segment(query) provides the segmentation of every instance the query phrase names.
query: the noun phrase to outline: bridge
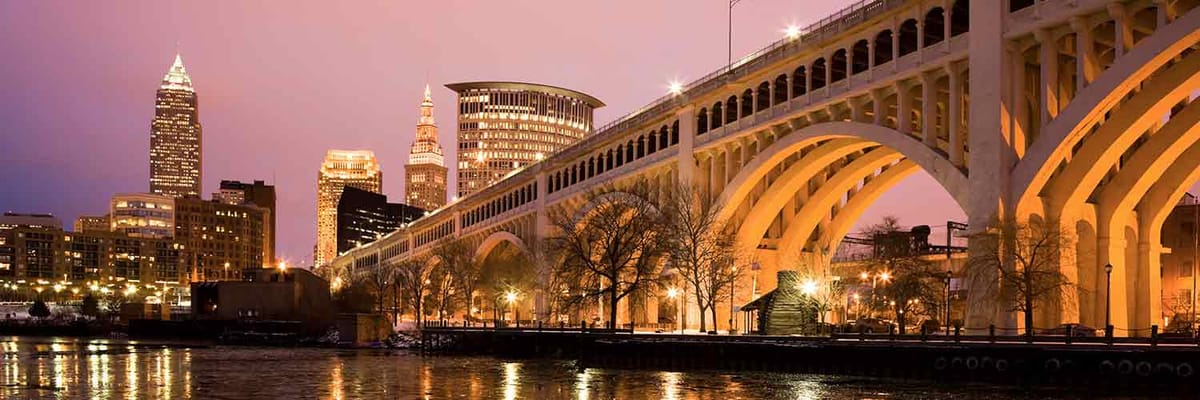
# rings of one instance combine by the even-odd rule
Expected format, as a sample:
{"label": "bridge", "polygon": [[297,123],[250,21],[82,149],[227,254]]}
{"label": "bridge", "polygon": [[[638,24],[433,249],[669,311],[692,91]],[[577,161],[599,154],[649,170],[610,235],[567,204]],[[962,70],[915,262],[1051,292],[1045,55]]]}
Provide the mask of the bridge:
{"label": "bridge", "polygon": [[[968,215],[971,234],[984,233],[998,218],[1058,222],[1071,231],[1073,252],[1061,252],[1061,269],[1075,284],[1075,295],[1039,317],[1039,327],[1071,322],[1103,327],[1106,296],[1112,294],[1111,322],[1121,332],[1137,332],[1161,323],[1160,255],[1170,250],[1160,236],[1163,220],[1200,174],[1200,106],[1190,98],[1200,87],[1200,0],[873,0],[855,4],[601,128],[577,144],[517,172],[493,186],[437,210],[378,241],[342,254],[327,267],[339,271],[357,271],[406,258],[427,256],[438,242],[453,237],[473,243],[480,260],[499,252],[527,253],[531,244],[551,233],[548,212],[584,208],[589,190],[604,185],[619,187],[643,180],[667,186],[686,181],[720,200],[722,217],[734,222],[739,240],[762,264],[759,287],[772,288],[774,271],[796,265],[796,257],[836,246],[879,195],[920,169],[936,179]],[[974,307],[967,317],[967,326],[1016,326],[1015,313],[996,307]],[[1111,293],[1106,292],[1105,264],[1112,264]],[[751,293],[740,293],[737,303],[749,302]],[[971,252],[984,251],[971,240]]]}

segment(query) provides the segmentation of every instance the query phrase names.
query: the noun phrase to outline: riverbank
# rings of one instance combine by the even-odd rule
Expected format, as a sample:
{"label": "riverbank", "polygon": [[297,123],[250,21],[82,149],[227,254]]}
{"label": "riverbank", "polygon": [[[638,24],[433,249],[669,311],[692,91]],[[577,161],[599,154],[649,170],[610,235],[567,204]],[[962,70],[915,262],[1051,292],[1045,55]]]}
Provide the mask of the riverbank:
{"label": "riverbank", "polygon": [[954,383],[967,382],[1012,385],[1088,386],[1125,390],[1178,393],[1200,389],[1196,367],[1200,365],[1200,347],[1193,343],[1163,343],[1129,340],[1111,344],[1052,337],[1025,338],[964,336],[956,338],[893,338],[885,335],[812,338],[801,337],[680,335],[518,330],[517,329],[425,329],[422,339],[427,351],[457,354],[480,354],[518,358],[543,357],[573,359],[582,367],[657,369],[677,371],[717,370],[792,372],[882,378],[894,378]]}

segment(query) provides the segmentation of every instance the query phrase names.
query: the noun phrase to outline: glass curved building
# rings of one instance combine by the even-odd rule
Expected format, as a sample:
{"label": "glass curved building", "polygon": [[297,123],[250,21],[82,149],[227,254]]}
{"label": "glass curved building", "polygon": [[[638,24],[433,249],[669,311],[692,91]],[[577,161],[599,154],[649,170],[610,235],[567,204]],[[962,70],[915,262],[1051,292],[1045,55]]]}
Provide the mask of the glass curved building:
{"label": "glass curved building", "polygon": [[578,141],[590,133],[593,127],[593,110],[605,106],[600,100],[581,92],[553,86],[518,82],[464,82],[445,85],[458,94],[458,168],[457,191],[459,198],[468,195],[502,179],[511,172],[536,162]]}

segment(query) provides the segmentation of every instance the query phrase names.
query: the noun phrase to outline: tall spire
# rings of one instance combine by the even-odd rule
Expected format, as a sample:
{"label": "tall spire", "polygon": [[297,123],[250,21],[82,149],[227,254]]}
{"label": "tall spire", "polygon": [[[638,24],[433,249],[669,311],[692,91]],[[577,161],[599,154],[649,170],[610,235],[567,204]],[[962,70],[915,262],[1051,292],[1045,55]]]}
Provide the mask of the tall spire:
{"label": "tall spire", "polygon": [[427,84],[425,88],[423,101],[421,102],[420,109],[420,117],[418,125],[426,125],[430,126],[435,125],[433,114],[433,107],[434,105],[432,100],[430,86]]}
{"label": "tall spire", "polygon": [[161,89],[181,90],[194,92],[190,78],[183,64],[181,55],[177,52],[174,62],[162,81]]}

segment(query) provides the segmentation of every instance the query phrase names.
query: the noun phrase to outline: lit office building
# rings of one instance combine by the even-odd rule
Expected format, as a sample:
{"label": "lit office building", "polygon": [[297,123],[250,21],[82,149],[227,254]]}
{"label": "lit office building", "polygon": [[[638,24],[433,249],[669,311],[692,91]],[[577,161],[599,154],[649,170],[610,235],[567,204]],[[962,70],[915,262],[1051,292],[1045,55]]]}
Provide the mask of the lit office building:
{"label": "lit office building", "polygon": [[317,222],[317,241],[314,251],[314,266],[320,266],[337,256],[337,206],[344,187],[353,187],[375,193],[382,193],[382,173],[373,153],[369,151],[329,150],[318,173]]}
{"label": "lit office building", "polygon": [[151,238],[165,238],[174,236],[175,220],[175,202],[173,198],[165,195],[142,193],[125,193],[112,196],[110,204],[110,222],[112,231],[123,233],[132,237]]}
{"label": "lit office building", "polygon": [[76,232],[96,232],[94,231],[104,232],[111,231],[111,227],[109,215],[105,214],[96,216],[92,215],[81,215],[76,218],[73,224],[73,230]]}
{"label": "lit office building", "polygon": [[337,253],[341,254],[353,248],[370,243],[399,229],[402,224],[410,223],[424,215],[425,210],[401,203],[388,203],[385,195],[350,187],[345,187],[337,205]]}
{"label": "lit office building", "polygon": [[156,94],[155,115],[151,123],[150,166],[150,192],[173,197],[199,197],[201,193],[202,163],[202,130],[198,118],[198,108],[197,97],[190,79],[183,65],[180,55],[177,54],[174,63],[163,80]]}
{"label": "lit office building", "polygon": [[175,199],[175,239],[183,248],[183,265],[187,265],[191,280],[198,281],[238,280],[243,269],[272,267],[270,263],[264,261],[265,224],[269,210],[264,207],[248,204],[236,205],[196,198]]}
{"label": "lit office building", "polygon": [[231,205],[253,205],[264,209],[266,219],[263,226],[265,240],[263,245],[264,255],[264,262],[268,264],[275,264],[276,222],[276,200],[275,187],[271,185],[266,185],[264,181],[256,180],[251,183],[245,183],[238,181],[222,180],[218,191],[213,194],[212,200]]}
{"label": "lit office building", "polygon": [[424,98],[420,107],[420,118],[418,123],[414,142],[411,147],[409,162],[405,167],[406,181],[406,201],[410,205],[427,210],[437,209],[446,203],[447,169],[444,164],[443,149],[438,143],[437,130],[433,114],[433,105],[430,89],[426,85]]}
{"label": "lit office building", "polygon": [[469,82],[446,85],[459,94],[458,131],[458,196],[463,197],[502,179],[511,172],[536,162],[580,140],[593,130],[593,110],[605,105],[590,95],[567,89],[537,84],[513,82]]}

